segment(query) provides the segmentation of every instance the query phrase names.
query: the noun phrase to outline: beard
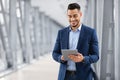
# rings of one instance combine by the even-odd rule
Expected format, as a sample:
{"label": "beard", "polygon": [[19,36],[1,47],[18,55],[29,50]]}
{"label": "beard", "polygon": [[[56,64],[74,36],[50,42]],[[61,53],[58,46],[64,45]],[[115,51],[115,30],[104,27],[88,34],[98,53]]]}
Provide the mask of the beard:
{"label": "beard", "polygon": [[70,27],[77,27],[79,24],[79,22],[77,22],[69,24],[72,26]]}

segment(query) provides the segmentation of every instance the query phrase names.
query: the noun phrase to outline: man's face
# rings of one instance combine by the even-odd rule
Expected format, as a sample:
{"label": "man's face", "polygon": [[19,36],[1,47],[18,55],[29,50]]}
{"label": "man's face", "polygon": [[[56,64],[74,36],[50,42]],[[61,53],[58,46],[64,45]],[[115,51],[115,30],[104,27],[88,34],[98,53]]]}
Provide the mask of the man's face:
{"label": "man's face", "polygon": [[70,25],[73,27],[78,27],[80,24],[80,19],[82,15],[82,12],[81,11],[77,9],[72,9],[74,10],[69,10],[68,9],[67,14],[69,21]]}

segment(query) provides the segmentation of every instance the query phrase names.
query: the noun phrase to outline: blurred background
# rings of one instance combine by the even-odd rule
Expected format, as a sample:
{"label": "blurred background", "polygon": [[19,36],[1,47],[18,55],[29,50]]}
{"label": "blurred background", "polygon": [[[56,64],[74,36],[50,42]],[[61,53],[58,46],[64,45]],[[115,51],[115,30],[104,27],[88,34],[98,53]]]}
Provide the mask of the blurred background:
{"label": "blurred background", "polygon": [[0,80],[57,80],[59,65],[59,64],[54,61],[53,60],[51,54],[55,41],[58,30],[68,26],[69,24],[68,22],[66,13],[68,4],[74,2],[76,2],[80,4],[82,9],[83,14],[82,19],[82,23],[92,27],[96,29],[97,34],[99,42],[99,51],[100,59],[97,63],[92,65],[99,78],[99,80],[120,80],[120,64],[119,60],[120,54],[120,26],[119,28],[120,22],[120,0],[0,0]]}

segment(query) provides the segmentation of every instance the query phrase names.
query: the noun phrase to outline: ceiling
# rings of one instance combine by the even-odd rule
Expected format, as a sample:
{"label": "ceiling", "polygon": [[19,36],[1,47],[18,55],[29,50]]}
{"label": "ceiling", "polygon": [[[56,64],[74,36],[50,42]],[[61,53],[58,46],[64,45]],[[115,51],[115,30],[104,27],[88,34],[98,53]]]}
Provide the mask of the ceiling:
{"label": "ceiling", "polygon": [[40,11],[43,12],[50,17],[55,20],[59,23],[64,26],[67,26],[69,24],[67,18],[66,13],[67,7],[69,3],[76,2],[80,4],[82,9],[83,14],[84,13],[86,2],[86,0],[31,0],[31,2],[32,6],[36,6],[34,7],[38,6]]}

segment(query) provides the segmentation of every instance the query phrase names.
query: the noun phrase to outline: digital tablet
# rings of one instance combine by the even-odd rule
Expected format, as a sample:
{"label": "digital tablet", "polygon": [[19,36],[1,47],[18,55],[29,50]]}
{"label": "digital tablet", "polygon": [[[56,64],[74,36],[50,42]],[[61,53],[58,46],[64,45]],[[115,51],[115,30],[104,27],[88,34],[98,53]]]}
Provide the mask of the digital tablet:
{"label": "digital tablet", "polygon": [[78,53],[77,49],[73,50],[66,49],[62,49],[62,55],[63,55],[65,60],[70,60],[68,57],[69,54],[77,54]]}

